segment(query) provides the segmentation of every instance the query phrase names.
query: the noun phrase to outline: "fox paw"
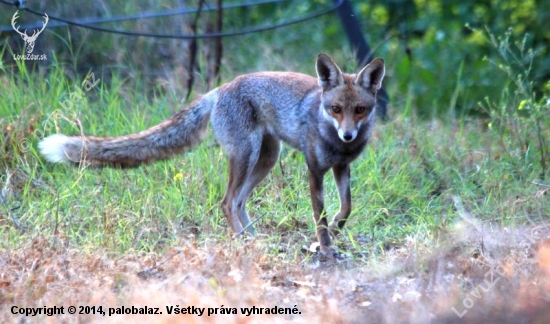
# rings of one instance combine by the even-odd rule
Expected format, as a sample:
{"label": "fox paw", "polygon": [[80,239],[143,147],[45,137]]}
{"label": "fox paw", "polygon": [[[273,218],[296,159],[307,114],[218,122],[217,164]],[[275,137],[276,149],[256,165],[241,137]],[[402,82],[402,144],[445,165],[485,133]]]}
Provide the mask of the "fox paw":
{"label": "fox paw", "polygon": [[319,242],[315,242],[310,245],[309,251],[316,253],[319,252],[325,257],[330,258],[336,258],[340,255],[336,247],[332,245],[330,246],[324,246],[319,243]]}
{"label": "fox paw", "polygon": [[327,246],[329,247],[321,247],[321,252],[325,257],[330,258],[334,258],[334,259],[338,258],[340,254],[336,248],[332,246]]}

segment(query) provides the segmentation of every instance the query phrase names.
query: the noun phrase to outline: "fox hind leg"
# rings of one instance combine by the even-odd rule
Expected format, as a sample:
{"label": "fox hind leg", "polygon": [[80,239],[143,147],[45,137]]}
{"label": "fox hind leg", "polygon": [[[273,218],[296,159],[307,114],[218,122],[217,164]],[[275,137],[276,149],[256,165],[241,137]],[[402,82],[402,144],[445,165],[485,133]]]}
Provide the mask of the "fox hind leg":
{"label": "fox hind leg", "polygon": [[246,226],[250,235],[254,235],[254,229],[245,208],[248,199],[252,191],[267,175],[276,163],[280,152],[280,142],[271,135],[263,134],[260,140],[254,143],[261,143],[261,145],[240,146],[240,148],[231,152],[229,159],[230,166],[228,188],[222,204],[223,211],[232,228],[235,233],[240,233]]}
{"label": "fox hind leg", "polygon": [[[252,191],[269,173],[276,163],[278,159],[280,151],[280,141],[269,135],[263,135],[262,144],[257,162],[253,167],[251,172],[247,174],[247,177],[241,189],[239,194],[234,203],[234,212],[236,212],[242,225],[245,226],[249,225],[251,221],[245,209],[247,201]],[[248,228],[248,232],[252,235],[254,235],[254,229],[251,224]]]}
{"label": "fox hind leg", "polygon": [[239,185],[236,180],[242,178],[242,170],[240,170],[240,165],[237,160],[230,157],[229,160],[229,175],[227,188],[221,205],[223,213],[227,221],[231,228],[234,233],[240,233],[243,229],[241,223],[237,217],[234,217],[232,210],[232,202],[234,198],[235,194],[235,187]]}

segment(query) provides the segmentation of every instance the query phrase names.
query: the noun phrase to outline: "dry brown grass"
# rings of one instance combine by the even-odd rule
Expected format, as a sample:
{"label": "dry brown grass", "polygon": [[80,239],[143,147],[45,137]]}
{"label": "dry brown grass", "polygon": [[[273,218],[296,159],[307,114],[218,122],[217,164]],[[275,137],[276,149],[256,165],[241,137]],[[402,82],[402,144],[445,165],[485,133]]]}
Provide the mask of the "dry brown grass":
{"label": "dry brown grass", "polygon": [[[63,244],[61,239],[56,244],[38,237],[31,245],[0,252],[0,323],[126,323],[130,322],[171,323],[256,323],[262,322],[325,323],[546,323],[550,322],[549,302],[550,294],[550,241],[546,227],[540,226],[521,230],[489,229],[463,224],[449,234],[435,251],[412,244],[390,250],[382,257],[357,260],[321,261],[315,255],[291,262],[269,252],[263,241],[202,244],[183,242],[163,255],[110,255],[101,251],[79,251]],[[104,312],[109,307],[159,307],[163,315],[69,315],[66,309],[70,306],[103,306]],[[208,316],[184,315],[167,315],[166,306],[224,307],[237,308],[238,315],[221,314]],[[65,315],[27,317],[11,314],[13,305],[21,307],[65,306]],[[240,307],[295,307],[302,313],[297,315],[242,315]],[[461,319],[453,311],[452,306],[459,312],[468,311]]]}

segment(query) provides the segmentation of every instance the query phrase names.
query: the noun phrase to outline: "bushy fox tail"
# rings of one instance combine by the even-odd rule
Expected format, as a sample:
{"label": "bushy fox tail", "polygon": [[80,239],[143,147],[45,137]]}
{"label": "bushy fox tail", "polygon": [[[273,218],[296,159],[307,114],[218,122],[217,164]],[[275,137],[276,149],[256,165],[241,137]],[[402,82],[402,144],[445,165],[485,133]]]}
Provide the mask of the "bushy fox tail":
{"label": "bushy fox tail", "polygon": [[218,91],[215,89],[193,102],[188,109],[184,109],[169,119],[156,126],[141,132],[125,136],[111,137],[77,136],[68,136],[57,134],[44,138],[39,144],[39,149],[42,155],[50,162],[71,162],[77,164],[84,163],[92,166],[127,167],[137,167],[138,165],[168,158],[176,154],[190,149],[202,140],[206,131],[211,112],[218,100]]}

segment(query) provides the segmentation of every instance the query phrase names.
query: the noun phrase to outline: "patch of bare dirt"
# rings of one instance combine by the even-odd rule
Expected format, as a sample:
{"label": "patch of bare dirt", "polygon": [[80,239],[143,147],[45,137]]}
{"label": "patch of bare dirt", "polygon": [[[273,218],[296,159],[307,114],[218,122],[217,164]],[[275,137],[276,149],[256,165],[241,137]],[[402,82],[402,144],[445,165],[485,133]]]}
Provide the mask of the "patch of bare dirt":
{"label": "patch of bare dirt", "polygon": [[[550,239],[546,227],[538,226],[526,229],[483,229],[462,225],[440,243],[436,250],[417,246],[413,243],[394,248],[385,255],[371,261],[346,259],[324,261],[317,257],[301,255],[297,260],[267,252],[269,248],[261,241],[203,244],[184,242],[161,255],[140,255],[129,253],[123,256],[111,255],[101,251],[85,252],[38,238],[31,244],[16,249],[0,251],[0,323],[120,323],[138,322],[157,323],[425,323],[550,323]],[[43,312],[54,306],[63,307],[63,314],[26,316],[18,312]],[[77,314],[68,314],[69,306],[75,306]],[[126,314],[140,311],[160,314]],[[202,308],[202,315],[181,313],[194,311],[200,313]]]}

